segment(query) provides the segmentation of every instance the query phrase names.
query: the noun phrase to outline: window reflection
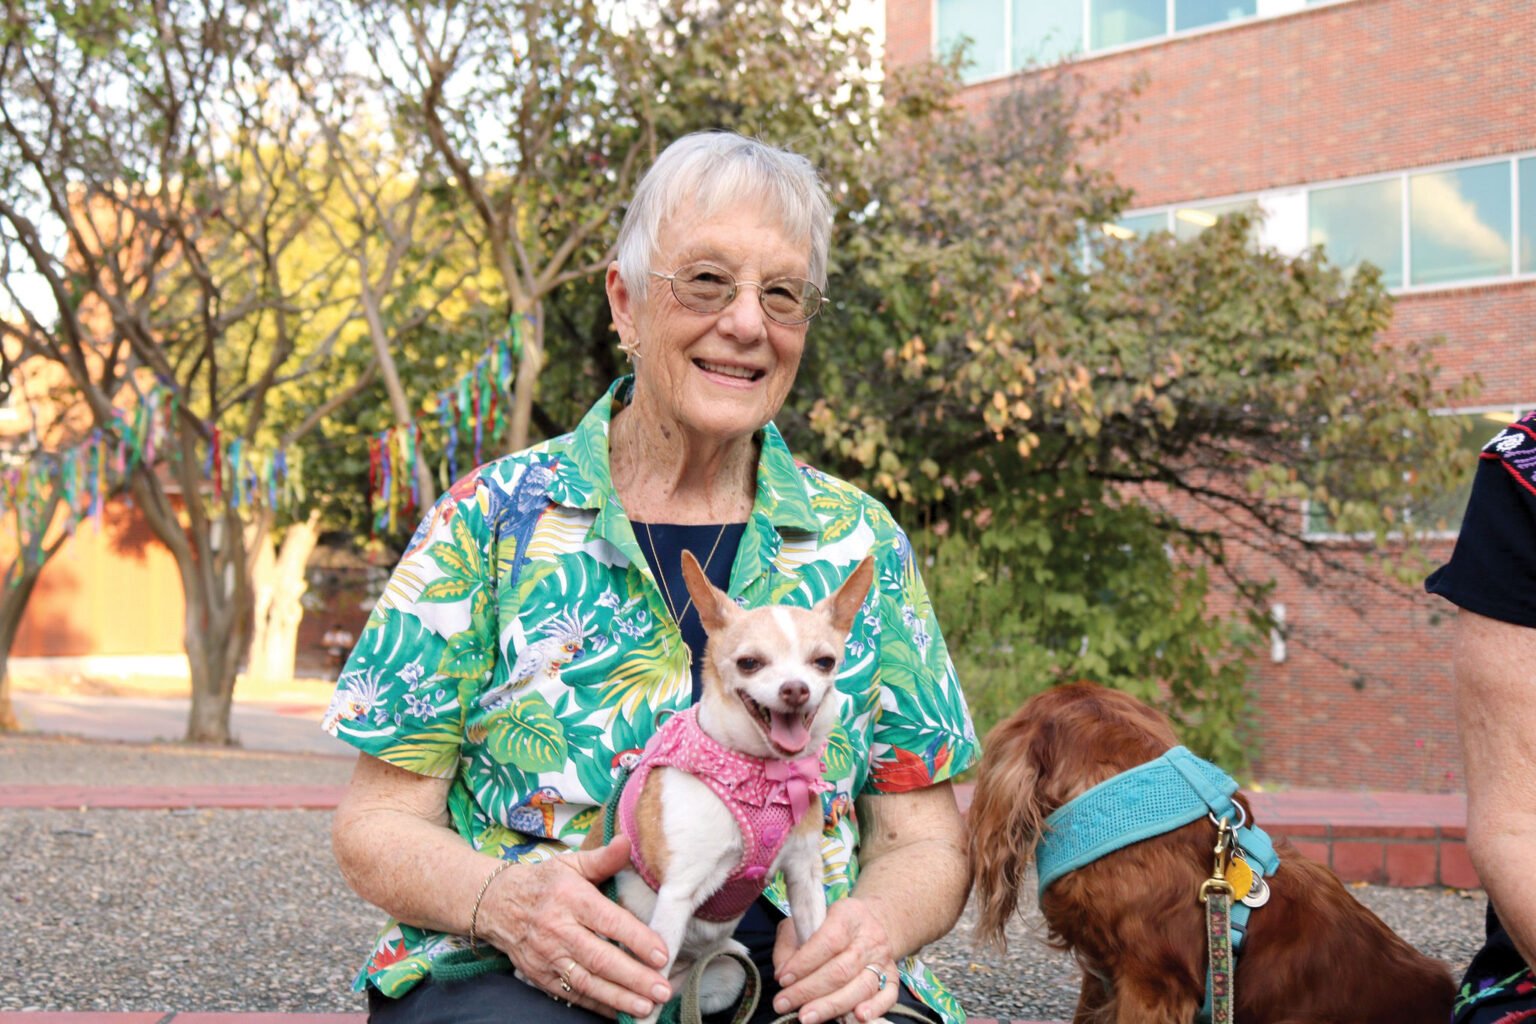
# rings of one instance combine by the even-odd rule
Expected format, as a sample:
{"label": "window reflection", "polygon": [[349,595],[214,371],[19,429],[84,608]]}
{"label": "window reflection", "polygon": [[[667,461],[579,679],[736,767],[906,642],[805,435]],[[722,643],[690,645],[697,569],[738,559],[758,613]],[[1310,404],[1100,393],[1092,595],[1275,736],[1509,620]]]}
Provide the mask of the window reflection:
{"label": "window reflection", "polygon": [[1091,7],[1090,49],[1099,49],[1131,43],[1167,33],[1165,0],[1093,0]]}
{"label": "window reflection", "polygon": [[1510,273],[1510,227],[1511,221],[1509,163],[1499,163],[1414,175],[1409,178],[1410,210],[1410,248],[1411,284],[1423,284],[1505,275]]}
{"label": "window reflection", "polygon": [[1033,63],[1053,63],[1082,52],[1083,0],[1055,0],[1047,4],[1038,0],[1012,0],[1013,31],[1012,68],[1021,68]]}
{"label": "window reflection", "polygon": [[1409,509],[1410,518],[1421,528],[1452,533],[1458,531],[1471,492],[1480,452],[1485,444],[1518,416],[1509,410],[1480,414],[1455,414],[1451,417],[1460,427],[1459,450],[1465,455],[1460,464],[1463,468],[1458,484],[1450,490]]}
{"label": "window reflection", "polygon": [[1124,216],[1109,224],[1103,225],[1104,234],[1117,239],[1126,240],[1139,236],[1145,237],[1156,231],[1165,230],[1167,226],[1167,216],[1161,212]]}
{"label": "window reflection", "polygon": [[1536,156],[1518,161],[1518,189],[1520,217],[1519,233],[1520,257],[1519,272],[1524,273],[1536,273]]}
{"label": "window reflection", "polygon": [[1256,12],[1256,0],[1175,0],[1175,30],[1183,30],[1253,16]]}
{"label": "window reflection", "polygon": [[1245,212],[1255,219],[1250,226],[1250,237],[1257,241],[1259,205],[1255,200],[1247,199],[1177,208],[1174,212],[1174,234],[1180,240],[1188,240],[1197,236],[1207,228],[1214,225],[1220,217],[1232,213]]}
{"label": "window reflection", "polygon": [[999,0],[938,0],[939,50],[945,54],[964,42],[967,61],[964,77],[968,80],[996,76],[1008,70],[1005,38],[1004,9]]}
{"label": "window reflection", "polygon": [[1310,245],[1321,245],[1331,262],[1351,272],[1366,260],[1381,269],[1384,286],[1395,287],[1402,286],[1402,234],[1401,227],[1402,193],[1401,178],[1311,190],[1309,194],[1308,237]]}

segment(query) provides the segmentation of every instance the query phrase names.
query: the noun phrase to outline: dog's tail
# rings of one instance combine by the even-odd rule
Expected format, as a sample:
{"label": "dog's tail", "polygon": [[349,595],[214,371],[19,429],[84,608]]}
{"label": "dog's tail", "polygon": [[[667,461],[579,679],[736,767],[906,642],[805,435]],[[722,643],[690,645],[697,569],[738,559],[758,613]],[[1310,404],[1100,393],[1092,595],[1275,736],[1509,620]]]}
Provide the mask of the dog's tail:
{"label": "dog's tail", "polygon": [[967,813],[970,836],[969,851],[978,916],[975,933],[977,943],[1006,949],[1005,929],[1015,910],[1045,819],[1038,795],[1038,752],[1033,749],[1037,735],[1035,727],[1017,715],[997,725],[986,738],[972,803]]}

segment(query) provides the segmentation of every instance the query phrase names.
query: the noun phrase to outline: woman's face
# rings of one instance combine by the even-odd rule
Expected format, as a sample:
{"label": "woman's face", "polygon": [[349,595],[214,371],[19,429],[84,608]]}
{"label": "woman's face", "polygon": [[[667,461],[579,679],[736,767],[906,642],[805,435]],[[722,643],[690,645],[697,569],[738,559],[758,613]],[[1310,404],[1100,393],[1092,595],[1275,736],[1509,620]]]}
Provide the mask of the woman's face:
{"label": "woman's face", "polygon": [[[761,308],[757,287],[740,287],[730,304],[715,313],[698,313],[678,303],[667,281],[650,276],[637,296],[610,267],[607,288],[621,341],[635,348],[636,406],[647,414],[707,441],[731,441],[751,434],[775,417],[793,383],[804,347],[807,324],[787,326],[769,319]],[[668,274],[687,264],[704,261],[730,273],[739,282],[767,282],[781,277],[808,277],[808,245],[786,239],[774,217],[759,204],[744,202],[704,219],[686,205],[661,225],[654,271]]]}

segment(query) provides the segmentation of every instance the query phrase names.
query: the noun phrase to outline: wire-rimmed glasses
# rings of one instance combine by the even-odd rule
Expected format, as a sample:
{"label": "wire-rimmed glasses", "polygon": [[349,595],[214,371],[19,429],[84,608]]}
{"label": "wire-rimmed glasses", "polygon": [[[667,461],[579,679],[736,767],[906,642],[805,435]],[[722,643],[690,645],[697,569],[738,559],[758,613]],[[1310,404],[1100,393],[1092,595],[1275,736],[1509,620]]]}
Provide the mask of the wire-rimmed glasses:
{"label": "wire-rimmed glasses", "polygon": [[741,286],[758,288],[760,304],[766,316],[778,323],[791,326],[804,323],[816,316],[825,300],[822,290],[809,280],[796,277],[784,277],[765,282],[739,281],[728,271],[706,262],[686,264],[669,274],[651,271],[652,275],[668,282],[677,301],[687,309],[700,313],[717,313],[734,301]]}

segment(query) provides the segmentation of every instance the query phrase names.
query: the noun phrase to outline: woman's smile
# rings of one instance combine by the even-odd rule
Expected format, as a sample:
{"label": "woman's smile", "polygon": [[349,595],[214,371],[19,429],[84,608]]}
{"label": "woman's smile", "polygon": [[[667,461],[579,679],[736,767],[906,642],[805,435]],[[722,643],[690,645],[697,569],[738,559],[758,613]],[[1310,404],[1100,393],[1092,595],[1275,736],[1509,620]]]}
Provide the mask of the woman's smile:
{"label": "woman's smile", "polygon": [[738,381],[757,382],[765,376],[765,370],[742,365],[705,360],[700,358],[695,358],[693,362],[695,366],[708,373],[728,377]]}

